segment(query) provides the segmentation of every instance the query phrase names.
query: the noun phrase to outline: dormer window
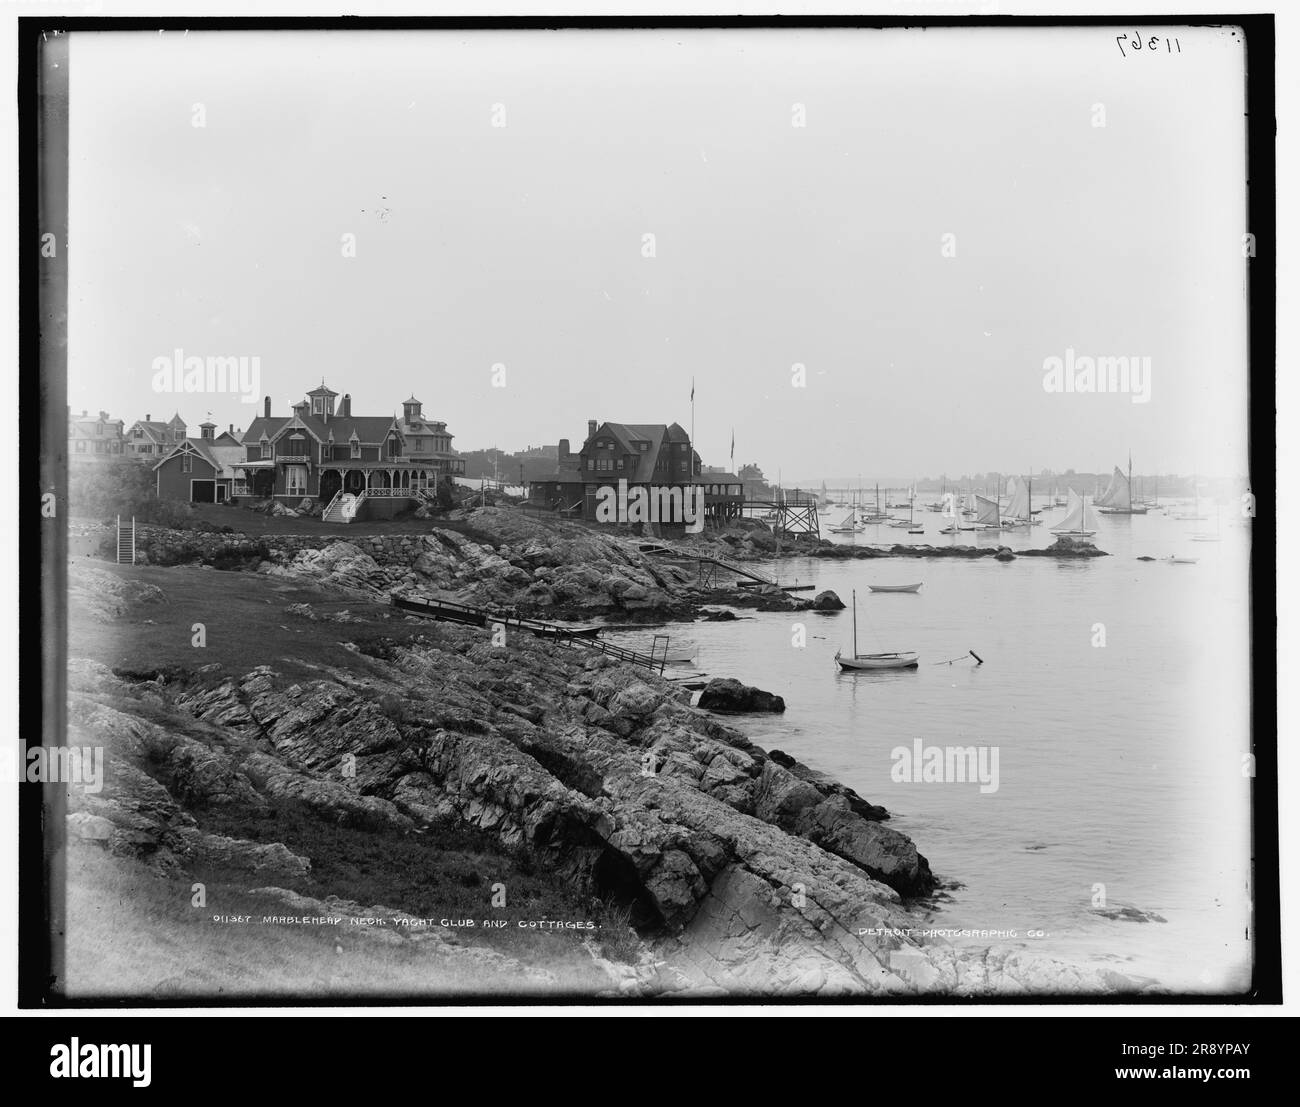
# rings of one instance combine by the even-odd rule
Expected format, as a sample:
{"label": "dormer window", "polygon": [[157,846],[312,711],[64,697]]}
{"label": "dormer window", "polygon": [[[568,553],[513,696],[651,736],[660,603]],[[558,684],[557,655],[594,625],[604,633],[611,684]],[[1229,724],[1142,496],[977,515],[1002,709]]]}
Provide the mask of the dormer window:
{"label": "dormer window", "polygon": [[350,455],[352,459],[360,459],[361,455],[361,444],[355,433],[351,437],[349,442],[350,446]]}
{"label": "dormer window", "polygon": [[260,449],[260,458],[264,460],[269,459],[272,455],[269,440],[264,434],[259,443]]}

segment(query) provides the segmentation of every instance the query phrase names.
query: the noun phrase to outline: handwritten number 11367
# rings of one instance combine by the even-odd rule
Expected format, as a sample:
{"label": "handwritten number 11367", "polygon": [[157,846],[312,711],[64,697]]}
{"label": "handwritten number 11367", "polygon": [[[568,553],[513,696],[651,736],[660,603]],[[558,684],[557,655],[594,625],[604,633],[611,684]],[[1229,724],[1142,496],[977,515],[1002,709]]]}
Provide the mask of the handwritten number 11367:
{"label": "handwritten number 11367", "polygon": [[1161,38],[1157,36],[1152,36],[1144,41],[1139,35],[1122,33],[1116,36],[1116,41],[1123,57],[1128,57],[1125,47],[1134,52],[1145,50],[1156,53],[1161,42],[1165,45],[1167,53],[1181,53],[1181,48],[1178,38]]}

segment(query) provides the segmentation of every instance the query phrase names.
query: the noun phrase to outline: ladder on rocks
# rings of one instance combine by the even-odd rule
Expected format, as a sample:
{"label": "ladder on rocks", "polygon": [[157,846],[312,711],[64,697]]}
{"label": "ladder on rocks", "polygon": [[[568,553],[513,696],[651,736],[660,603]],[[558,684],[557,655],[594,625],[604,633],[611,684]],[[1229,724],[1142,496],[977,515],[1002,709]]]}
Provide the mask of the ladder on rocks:
{"label": "ladder on rocks", "polygon": [[117,563],[122,564],[128,563],[134,565],[136,561],[136,529],[134,516],[128,525],[123,525],[120,514],[116,523],[116,557]]}

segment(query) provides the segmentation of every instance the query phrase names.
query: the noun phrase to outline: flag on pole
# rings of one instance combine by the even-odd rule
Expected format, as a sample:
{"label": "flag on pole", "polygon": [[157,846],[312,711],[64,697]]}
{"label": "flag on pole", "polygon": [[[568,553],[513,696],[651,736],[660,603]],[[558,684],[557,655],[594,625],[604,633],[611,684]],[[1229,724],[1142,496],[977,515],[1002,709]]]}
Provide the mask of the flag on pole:
{"label": "flag on pole", "polygon": [[730,452],[732,469],[734,472],[734,451],[735,447],[734,428],[733,426],[731,437],[731,454]]}
{"label": "flag on pole", "polygon": [[694,399],[695,389],[694,378],[692,378],[692,385],[690,399],[693,404]]}

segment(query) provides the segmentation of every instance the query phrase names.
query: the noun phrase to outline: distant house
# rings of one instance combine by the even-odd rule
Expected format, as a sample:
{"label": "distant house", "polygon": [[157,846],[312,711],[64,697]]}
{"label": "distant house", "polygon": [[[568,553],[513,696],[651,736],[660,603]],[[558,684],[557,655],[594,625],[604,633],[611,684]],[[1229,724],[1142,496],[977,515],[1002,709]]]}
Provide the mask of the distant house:
{"label": "distant house", "polygon": [[529,505],[580,516],[589,521],[597,521],[598,490],[605,487],[617,488],[624,479],[630,492],[633,487],[686,489],[700,482],[701,464],[686,431],[678,424],[627,424],[590,420],[586,439],[577,454],[571,453],[568,439],[559,441],[557,471],[529,482]]}
{"label": "distant house", "polygon": [[216,425],[206,422],[201,425],[201,438],[188,438],[172,448],[168,454],[154,465],[157,495],[161,498],[207,503],[224,503],[231,499],[235,473],[233,465],[243,459],[243,448],[237,445],[219,445],[213,435]]}
{"label": "distant house", "polygon": [[446,422],[426,419],[422,413],[422,403],[412,395],[403,404],[403,416],[397,427],[406,442],[406,455],[411,466],[421,471],[418,479],[426,485],[443,476],[454,477],[465,473],[465,463],[452,448],[453,435],[448,432]]}
{"label": "distant house", "polygon": [[73,416],[69,408],[69,429],[68,456],[72,463],[101,463],[124,456],[126,439],[123,432],[124,420],[111,418],[107,412],[101,411],[94,418],[84,411],[78,416]]}
{"label": "distant house", "polygon": [[171,452],[173,448],[186,440],[187,426],[177,412],[168,422],[153,421],[151,414],[146,414],[144,420],[137,421],[127,430],[125,438],[125,452],[127,456],[154,462]]}

